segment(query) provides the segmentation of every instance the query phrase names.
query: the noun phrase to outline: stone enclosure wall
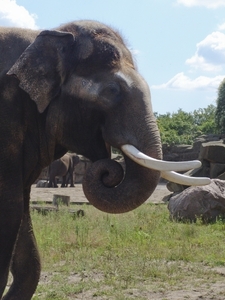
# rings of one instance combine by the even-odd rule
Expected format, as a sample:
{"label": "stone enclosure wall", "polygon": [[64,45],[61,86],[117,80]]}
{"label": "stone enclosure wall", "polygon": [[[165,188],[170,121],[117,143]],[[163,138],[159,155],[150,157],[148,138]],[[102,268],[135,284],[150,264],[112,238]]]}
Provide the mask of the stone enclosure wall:
{"label": "stone enclosure wall", "polygon": [[198,159],[200,151],[202,144],[209,142],[221,143],[225,137],[225,135],[216,135],[213,134],[209,135],[203,135],[195,139],[193,145],[176,145],[172,146],[164,145],[162,146],[163,152],[163,156],[164,160],[171,161],[182,161],[193,160]]}
{"label": "stone enclosure wall", "polygon": [[[79,163],[75,166],[74,175],[74,182],[77,183],[82,183],[82,180],[85,173],[87,169],[91,164],[90,160],[89,160],[83,156],[79,155],[78,155],[80,159]],[[36,183],[39,181],[48,181],[49,178],[48,173],[48,167],[47,167],[43,169],[42,172],[36,182]],[[124,167],[124,162],[122,156],[117,154],[112,154],[112,159],[116,160],[117,161]],[[61,183],[61,176],[59,179],[59,183]]]}
{"label": "stone enclosure wall", "polygon": [[[175,151],[176,147],[168,156],[166,152],[164,159],[169,160],[172,158],[177,160],[182,160],[197,159],[201,161],[202,165],[200,168],[189,171],[184,174],[186,174],[195,177],[208,177],[212,179],[216,178],[221,180],[225,180],[225,136],[217,135],[209,135],[205,136],[202,136],[197,139],[196,140],[192,147],[181,147],[176,153]],[[166,185],[170,192],[179,192],[188,187],[184,186],[174,183],[170,182]]]}
{"label": "stone enclosure wall", "polygon": [[199,159],[202,163],[202,167],[198,169],[188,172],[190,176],[199,177],[204,176],[212,178],[217,178],[225,180],[225,136],[219,135],[205,135],[201,136],[194,141],[193,146],[189,145],[181,145],[170,147],[163,146],[163,151],[164,159],[170,161],[183,161]]}
{"label": "stone enclosure wall", "polygon": [[[183,161],[199,159],[202,163],[202,167],[187,173],[192,176],[197,177],[203,176],[213,178],[217,178],[225,180],[225,135],[204,135],[199,137],[194,141],[193,145],[179,145],[171,146],[163,145],[163,156],[164,160],[171,161]],[[91,162],[86,158],[80,155],[80,161],[75,168],[74,175],[75,183],[81,183],[87,168],[90,166]],[[48,180],[48,167],[42,170],[42,172],[38,180]],[[121,162],[123,164],[121,157],[114,155],[114,159]]]}
{"label": "stone enclosure wall", "polygon": [[[89,166],[91,163],[88,159],[84,157],[79,155],[80,160],[78,164],[75,166],[74,175],[74,182],[77,183],[81,183],[86,170]],[[48,167],[47,167],[43,169],[42,172],[39,177],[37,181],[42,180],[46,181],[47,180],[49,179],[48,172]],[[62,179],[60,178],[59,178],[60,180]]]}

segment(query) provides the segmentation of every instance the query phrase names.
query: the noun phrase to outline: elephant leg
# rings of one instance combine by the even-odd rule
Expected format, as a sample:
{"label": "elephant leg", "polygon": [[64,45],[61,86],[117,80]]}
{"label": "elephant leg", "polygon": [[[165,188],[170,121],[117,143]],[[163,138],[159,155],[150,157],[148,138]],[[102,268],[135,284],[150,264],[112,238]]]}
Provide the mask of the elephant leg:
{"label": "elephant leg", "polygon": [[29,300],[31,299],[36,289],[39,280],[41,267],[39,254],[37,248],[36,242],[33,231],[32,226],[31,220],[29,212],[25,212],[23,218],[19,232],[17,241],[14,249],[13,256],[11,263],[11,272],[13,276],[13,282],[8,292],[3,298],[3,300],[14,300],[18,299]]}
{"label": "elephant leg", "polygon": [[74,186],[73,177],[73,170],[71,170],[69,174],[70,183],[70,187],[76,187]]}
{"label": "elephant leg", "polygon": [[70,186],[69,185],[70,179],[69,173],[67,173],[66,176],[66,187]]}
{"label": "elephant leg", "polygon": [[71,176],[71,183],[70,187],[75,187],[73,180],[73,173]]}
{"label": "elephant leg", "polygon": [[53,180],[53,186],[56,188],[58,188],[56,177],[54,177]]}
{"label": "elephant leg", "polygon": [[48,187],[56,187],[57,189],[58,186],[56,181],[56,177],[55,177],[51,175],[50,175]]}
{"label": "elephant leg", "polygon": [[62,182],[61,187],[66,187],[67,186],[66,183],[67,185],[66,180],[66,175],[64,176],[62,176]]}
{"label": "elephant leg", "polygon": [[14,247],[17,237],[21,222],[22,218],[22,214],[23,204],[21,200],[17,203],[10,203],[10,207],[3,203],[0,210],[0,300],[2,296],[7,283],[10,263]]}

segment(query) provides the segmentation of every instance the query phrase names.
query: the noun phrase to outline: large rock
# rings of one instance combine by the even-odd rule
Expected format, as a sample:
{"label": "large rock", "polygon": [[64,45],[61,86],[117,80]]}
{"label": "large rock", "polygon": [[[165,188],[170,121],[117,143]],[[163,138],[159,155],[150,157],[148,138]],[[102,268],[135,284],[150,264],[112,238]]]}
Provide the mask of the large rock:
{"label": "large rock", "polygon": [[203,161],[204,160],[208,161],[212,163],[224,163],[225,161],[225,145],[223,142],[223,140],[219,140],[221,141],[213,142],[203,143],[200,150],[199,156],[199,160]]}
{"label": "large rock", "polygon": [[222,135],[210,134],[208,135],[204,135],[200,136],[194,140],[193,145],[170,145],[164,144],[162,145],[163,155],[164,160],[171,161],[184,161],[197,159],[199,157],[200,149],[202,145],[202,144],[206,144],[209,142],[214,142],[211,144],[217,145],[218,143],[223,145],[224,141],[225,135]]}
{"label": "large rock", "polygon": [[46,180],[40,180],[36,183],[36,187],[40,188],[47,187],[48,187],[48,181]]}
{"label": "large rock", "polygon": [[164,160],[171,161],[181,161],[192,160],[197,159],[199,152],[199,148],[197,151],[195,148],[194,150],[192,145],[176,145],[170,146],[165,144],[162,146],[163,152],[163,156]]}
{"label": "large rock", "polygon": [[196,222],[197,218],[201,219],[204,223],[215,221],[219,218],[225,218],[225,181],[217,179],[212,179],[211,184],[204,186],[190,187],[182,191],[181,193],[172,195],[169,200],[168,207],[170,214],[171,219],[179,221],[185,221]]}
{"label": "large rock", "polygon": [[224,137],[224,135],[210,134],[206,135],[202,135],[198,137],[194,140],[193,147],[195,149],[201,150],[200,149],[202,144],[205,143],[215,141],[213,142],[221,141]]}
{"label": "large rock", "polygon": [[82,183],[83,177],[87,169],[91,164],[90,160],[89,160],[86,158],[82,156],[80,156],[79,155],[80,159],[79,163],[75,166],[74,175],[75,179],[75,183]]}

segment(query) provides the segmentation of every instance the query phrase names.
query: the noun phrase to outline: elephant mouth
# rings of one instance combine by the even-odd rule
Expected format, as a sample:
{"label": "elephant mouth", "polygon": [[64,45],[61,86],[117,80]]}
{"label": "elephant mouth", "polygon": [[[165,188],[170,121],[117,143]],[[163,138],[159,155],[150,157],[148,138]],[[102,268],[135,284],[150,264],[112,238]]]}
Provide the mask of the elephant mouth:
{"label": "elephant mouth", "polygon": [[147,168],[159,171],[161,172],[161,177],[167,180],[180,184],[197,186],[210,184],[211,180],[205,177],[192,177],[180,174],[174,171],[183,171],[201,167],[201,162],[197,160],[180,162],[170,162],[156,159],[148,156],[141,152],[133,146],[128,144],[126,144],[121,147],[122,152],[132,160],[138,164]]}
{"label": "elephant mouth", "polygon": [[106,150],[108,154],[108,158],[111,159],[112,158],[111,155],[112,157],[111,152],[111,145],[109,143],[105,142],[105,144]]}

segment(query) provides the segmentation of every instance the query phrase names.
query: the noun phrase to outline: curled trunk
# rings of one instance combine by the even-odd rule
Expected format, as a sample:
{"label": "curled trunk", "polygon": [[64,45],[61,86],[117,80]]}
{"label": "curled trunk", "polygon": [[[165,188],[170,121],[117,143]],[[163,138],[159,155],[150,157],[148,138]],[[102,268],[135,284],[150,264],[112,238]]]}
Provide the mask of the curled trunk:
{"label": "curled trunk", "polygon": [[139,165],[126,156],[125,157],[126,169],[125,174],[120,164],[109,159],[100,160],[93,163],[86,173],[83,180],[83,189],[86,196],[90,203],[94,205],[97,208],[108,213],[122,213],[130,211],[138,207],[149,198],[157,185],[160,176],[160,172],[149,169]]}

